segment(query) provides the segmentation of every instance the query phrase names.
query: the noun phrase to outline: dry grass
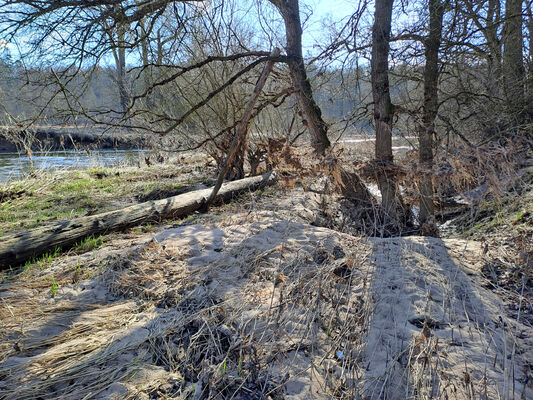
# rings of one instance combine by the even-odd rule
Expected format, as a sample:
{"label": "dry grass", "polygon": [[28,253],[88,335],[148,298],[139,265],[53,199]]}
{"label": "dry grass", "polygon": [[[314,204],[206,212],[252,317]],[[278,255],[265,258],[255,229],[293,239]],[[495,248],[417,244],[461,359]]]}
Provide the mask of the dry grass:
{"label": "dry grass", "polygon": [[[46,268],[8,277],[0,288],[0,397],[8,399],[153,398],[224,399],[332,399],[419,399],[444,398],[514,399],[532,397],[530,360],[533,356],[532,306],[527,268],[510,277],[516,251],[470,241],[415,238],[367,239],[302,224],[309,221],[319,225],[337,218],[323,209],[320,194],[298,190],[267,192],[261,196],[250,193],[243,201],[214,209],[211,215],[194,216],[173,228],[157,228],[147,234],[138,230],[106,242],[104,247],[82,256],[72,254],[53,259]],[[490,179],[471,175],[470,166],[456,165],[453,192]],[[522,246],[527,267],[530,259],[526,240]],[[57,295],[51,294],[51,282],[58,282]],[[500,274],[494,260],[504,264]],[[294,162],[287,153],[287,165]]]}
{"label": "dry grass", "polygon": [[[451,242],[447,251],[438,239],[360,239],[325,229],[273,220],[266,221],[264,212],[258,212],[253,224],[203,226],[192,224],[137,237],[127,249],[121,249],[125,240],[87,255],[55,260],[47,270],[14,277],[0,291],[1,331],[0,394],[7,399],[54,398],[189,398],[193,399],[378,398],[381,392],[390,398],[443,398],[445,392],[458,398],[492,398],[512,398],[501,391],[506,383],[508,394],[522,391],[524,358],[523,340],[531,340],[531,329],[501,313],[496,297],[474,285],[460,261],[471,268],[481,268],[476,260],[482,247],[459,241]],[[58,295],[50,297],[47,280],[51,276],[60,277]],[[81,261],[85,270],[81,278],[76,281],[74,264]],[[491,324],[500,315],[512,329]],[[516,325],[527,338],[516,340]],[[501,364],[512,353],[512,362]],[[414,315],[425,318],[409,322]],[[399,384],[399,397],[392,396]]]}
{"label": "dry grass", "polygon": [[[79,398],[124,379],[142,366],[116,364],[116,357],[135,349],[139,361],[153,363],[181,378],[177,390],[181,393],[203,386],[205,392],[202,398],[213,397],[230,398],[234,395],[247,393],[258,398],[268,393],[274,398],[282,398],[282,388],[294,366],[281,364],[305,351],[318,354],[313,359],[330,358],[334,349],[349,345],[346,338],[360,346],[362,325],[355,323],[361,320],[366,308],[356,308],[353,301],[361,302],[365,285],[359,282],[360,294],[353,293],[355,270],[361,267],[364,254],[345,256],[341,247],[335,247],[335,255],[322,248],[301,250],[299,245],[282,244],[261,252],[237,247],[208,268],[195,271],[182,260],[186,257],[181,253],[152,242],[137,253],[110,259],[98,280],[99,285],[103,284],[117,297],[125,301],[95,306],[59,302],[50,307],[43,307],[44,299],[25,304],[22,296],[7,296],[5,301],[12,305],[17,300],[17,323],[6,327],[4,335],[13,333],[21,320],[36,327],[58,317],[66,323],[73,312],[81,323],[73,323],[62,333],[30,344],[25,340],[19,351],[14,347],[4,348],[3,359],[9,359],[16,354],[48,349],[38,356],[38,366],[29,360],[19,365],[2,368],[0,373],[11,382],[3,393],[9,398],[28,398],[45,395],[49,398]],[[236,266],[227,261],[238,258],[239,280],[234,288],[224,287],[224,293],[208,290],[210,280],[221,279]],[[116,335],[126,327],[130,333],[140,311],[152,317],[142,329],[148,329],[149,335],[125,334],[122,341]],[[306,376],[314,369],[305,364],[297,373]],[[325,386],[338,388],[337,378],[331,376]],[[142,387],[144,392],[160,388]],[[47,371],[54,371],[44,382]],[[86,374],[81,371],[93,371],[94,375]]]}

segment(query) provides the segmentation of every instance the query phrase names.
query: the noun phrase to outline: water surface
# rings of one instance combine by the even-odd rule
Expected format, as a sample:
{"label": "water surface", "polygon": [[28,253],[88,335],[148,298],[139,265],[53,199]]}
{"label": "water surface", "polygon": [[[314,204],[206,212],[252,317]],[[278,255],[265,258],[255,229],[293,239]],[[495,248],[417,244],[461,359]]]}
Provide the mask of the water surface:
{"label": "water surface", "polygon": [[21,153],[0,153],[0,184],[5,184],[11,180],[19,178],[27,174],[36,169],[56,169],[97,167],[130,164],[136,164],[142,156],[144,152],[143,150],[97,150],[88,152],[66,151],[34,152],[31,159],[25,154]]}

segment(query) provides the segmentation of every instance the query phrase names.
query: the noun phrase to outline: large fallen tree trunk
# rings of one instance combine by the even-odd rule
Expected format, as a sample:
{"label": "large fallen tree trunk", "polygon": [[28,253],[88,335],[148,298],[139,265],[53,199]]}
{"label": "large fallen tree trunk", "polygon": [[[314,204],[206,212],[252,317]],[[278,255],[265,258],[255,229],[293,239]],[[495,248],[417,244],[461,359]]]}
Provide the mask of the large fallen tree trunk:
{"label": "large fallen tree trunk", "polygon": [[[66,249],[86,237],[115,231],[149,221],[158,220],[165,218],[185,216],[201,208],[213,190],[209,188],[179,195],[165,199],[147,202],[117,210],[95,215],[78,218],[68,221],[58,222],[28,231],[0,237],[0,269],[21,264],[32,257],[38,256],[56,248]],[[247,178],[224,184],[216,196],[215,201],[229,200],[234,196],[245,191],[251,191],[273,184],[277,181],[276,173],[272,171],[260,176]]]}

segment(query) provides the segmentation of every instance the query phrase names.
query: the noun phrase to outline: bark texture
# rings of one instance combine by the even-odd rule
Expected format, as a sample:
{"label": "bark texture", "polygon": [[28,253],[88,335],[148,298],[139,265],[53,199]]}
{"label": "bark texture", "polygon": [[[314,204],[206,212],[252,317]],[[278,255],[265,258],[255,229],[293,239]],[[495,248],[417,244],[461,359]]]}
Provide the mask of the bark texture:
{"label": "bark texture", "polygon": [[396,217],[396,180],[394,176],[387,172],[387,167],[393,163],[392,144],[392,129],[393,107],[390,96],[388,60],[393,0],[376,0],[375,5],[374,23],[372,33],[372,47],[371,70],[372,90],[374,105],[374,117],[376,132],[375,156],[377,163],[377,176],[378,186],[382,196],[382,206],[387,219],[393,221]]}
{"label": "bark texture", "polygon": [[489,94],[492,96],[500,97],[501,93],[502,77],[502,48],[501,41],[498,34],[498,28],[501,17],[501,7],[500,0],[489,0],[488,3],[487,20],[486,27],[482,31],[484,34],[489,48],[488,63],[488,81]]}
{"label": "bark texture", "polygon": [[506,0],[506,4],[505,23],[503,39],[504,43],[503,62],[504,86],[504,91],[509,109],[510,113],[516,116],[519,121],[523,119],[524,109],[524,84],[525,72],[523,60],[523,45],[522,26],[523,22],[522,11],[522,0]]}
{"label": "bark texture", "polygon": [[322,155],[330,145],[330,142],[327,136],[328,127],[323,119],[320,108],[316,103],[314,99],[311,85],[307,76],[302,51],[302,30],[299,12],[299,0],[270,0],[278,9],[285,23],[286,35],[286,51],[287,55],[290,59],[288,63],[292,84],[295,90],[299,109],[304,123],[308,129],[311,136],[311,143],[316,153]]}
{"label": "bark texture", "polygon": [[528,107],[528,116],[531,121],[533,118],[533,46],[533,9],[532,11],[533,4],[531,1],[527,6],[527,26],[529,37],[529,57],[528,64],[527,87],[527,93],[526,100]]}
{"label": "bark texture", "polygon": [[104,27],[112,46],[112,51],[115,63],[116,73],[115,77],[117,85],[121,112],[125,113],[129,104],[129,95],[127,90],[126,75],[126,26],[126,16],[121,9],[119,4],[116,4],[113,9],[115,14],[114,18],[114,22],[112,26],[107,25],[104,21]]}
{"label": "bark texture", "polygon": [[129,103],[129,95],[127,90],[126,81],[126,65],[125,42],[125,31],[123,27],[119,26],[118,31],[118,39],[119,47],[117,50],[118,57],[117,68],[117,79],[119,91],[120,103],[122,112],[125,113],[128,107]]}
{"label": "bark texture", "polygon": [[424,96],[422,119],[419,129],[419,161],[421,169],[421,173],[419,185],[420,195],[420,212],[419,216],[420,224],[423,225],[432,221],[434,215],[432,170],[433,166],[434,128],[434,124],[438,109],[439,50],[441,42],[443,17],[444,13],[444,4],[439,0],[429,0],[429,13],[430,19],[429,32],[425,42]]}

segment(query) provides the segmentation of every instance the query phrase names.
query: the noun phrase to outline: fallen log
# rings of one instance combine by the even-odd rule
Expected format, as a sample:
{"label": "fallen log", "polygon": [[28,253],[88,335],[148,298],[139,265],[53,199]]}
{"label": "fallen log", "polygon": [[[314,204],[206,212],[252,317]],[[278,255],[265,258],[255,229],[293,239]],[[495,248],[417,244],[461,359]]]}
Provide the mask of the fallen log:
{"label": "fallen log", "polygon": [[[160,200],[146,202],[117,210],[95,215],[82,217],[67,221],[58,222],[27,231],[0,237],[0,268],[19,265],[31,258],[59,248],[66,249],[88,236],[97,235],[119,230],[149,221],[160,220],[165,218],[185,216],[202,208],[212,191],[212,187],[187,193]],[[276,172],[272,171],[260,176],[246,178],[224,184],[216,197],[214,201],[225,201],[244,191],[252,191],[273,184],[277,181]]]}

